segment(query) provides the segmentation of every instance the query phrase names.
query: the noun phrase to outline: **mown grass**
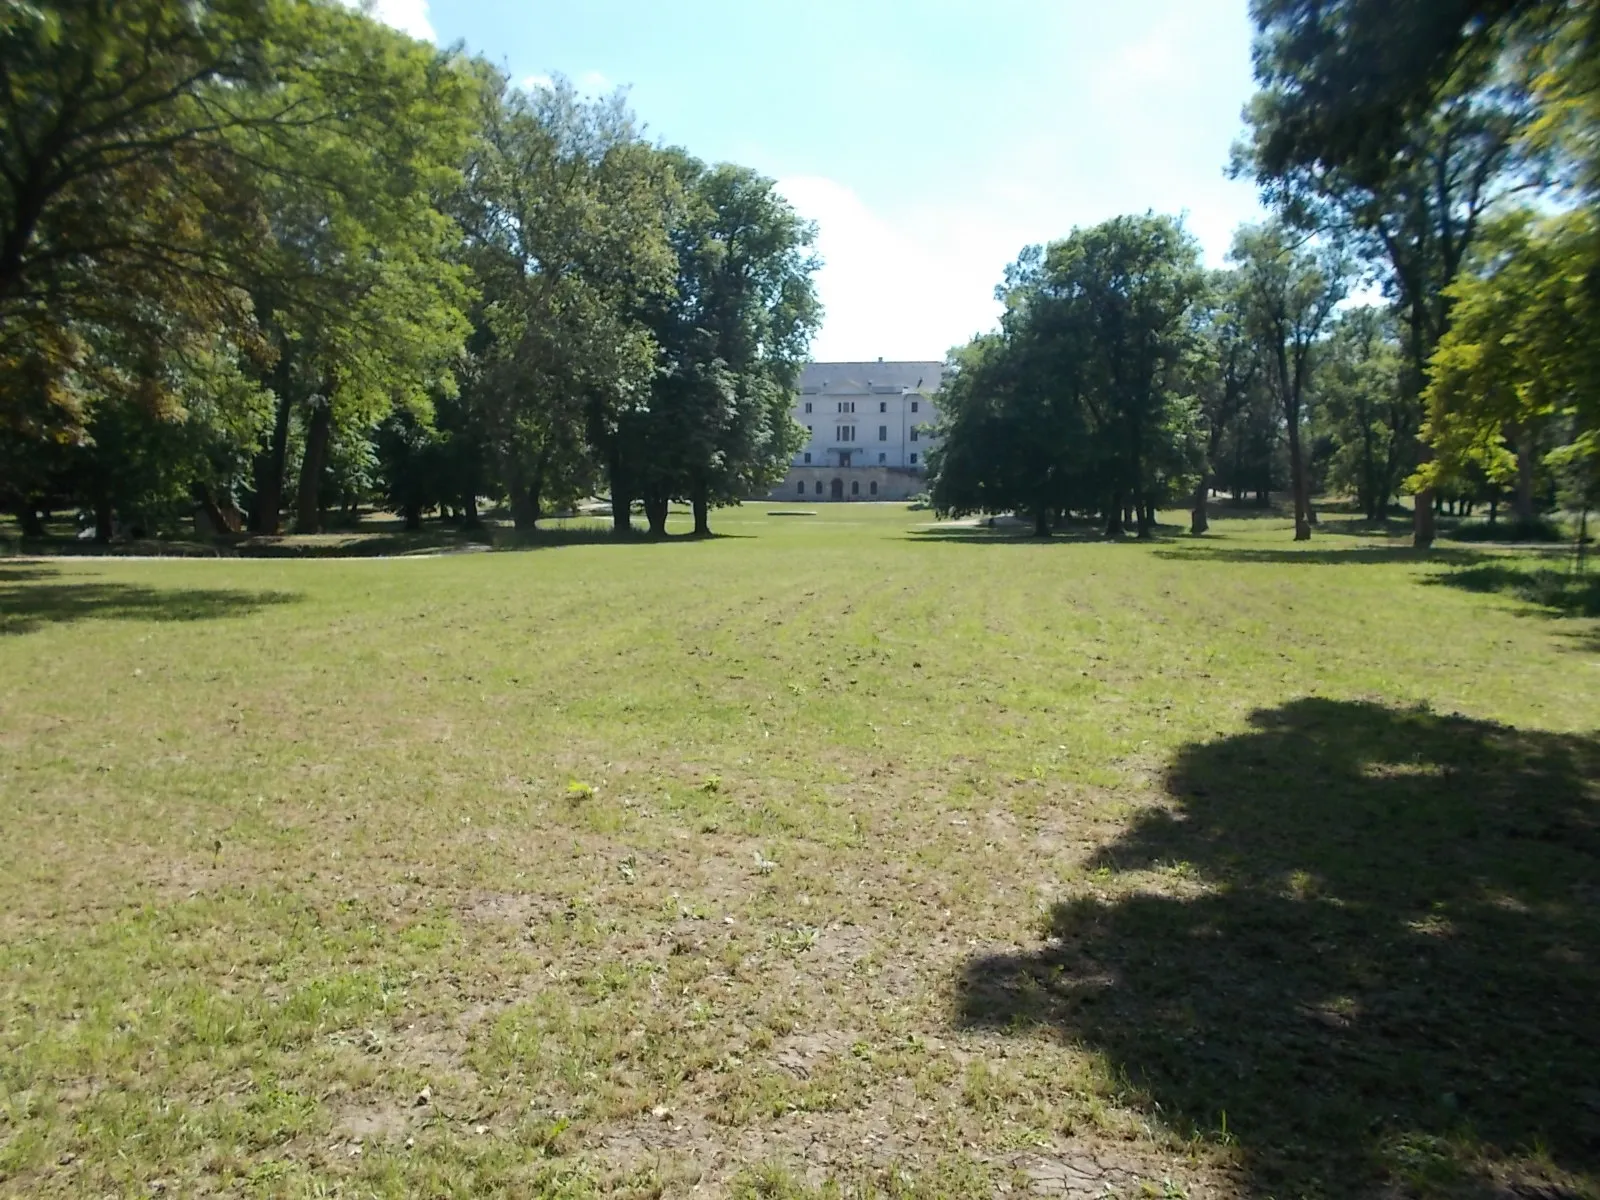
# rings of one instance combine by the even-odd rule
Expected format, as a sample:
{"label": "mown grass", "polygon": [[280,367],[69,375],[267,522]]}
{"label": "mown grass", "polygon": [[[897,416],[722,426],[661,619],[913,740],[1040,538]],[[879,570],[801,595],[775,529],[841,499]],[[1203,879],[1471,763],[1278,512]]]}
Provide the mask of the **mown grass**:
{"label": "mown grass", "polygon": [[1478,549],[1421,556],[1352,534],[1294,547],[1281,520],[1219,520],[1213,537],[1113,545],[929,528],[927,514],[863,504],[780,520],[758,505],[718,516],[723,539],[620,544],[551,540],[523,552],[364,560],[0,562],[0,1193],[11,1195],[676,1195],[988,1195],[1005,1188],[1122,1195],[1594,1195],[1600,1185],[1600,742],[1600,637],[1586,611],[1482,580],[1539,575],[1560,563]]}

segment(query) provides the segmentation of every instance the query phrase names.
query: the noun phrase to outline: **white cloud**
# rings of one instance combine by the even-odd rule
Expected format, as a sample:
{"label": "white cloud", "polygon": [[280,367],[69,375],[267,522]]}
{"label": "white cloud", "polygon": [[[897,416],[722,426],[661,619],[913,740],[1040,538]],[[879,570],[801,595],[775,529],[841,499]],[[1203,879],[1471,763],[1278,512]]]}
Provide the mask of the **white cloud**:
{"label": "white cloud", "polygon": [[520,86],[527,91],[542,89],[547,90],[553,88],[553,80],[550,75],[539,73],[526,75],[520,82]]}
{"label": "white cloud", "polygon": [[611,82],[605,74],[597,70],[590,70],[581,75],[577,81],[581,89],[589,93],[598,93],[611,90]]}
{"label": "white cloud", "polygon": [[[816,284],[825,309],[824,321],[811,350],[818,360],[937,359],[975,334],[994,328],[1002,307],[993,295],[1006,267],[1024,246],[1065,236],[1074,226],[1091,224],[1122,212],[1173,211],[1160,203],[1159,164],[1152,164],[1151,178],[1136,174],[1116,186],[1098,181],[1094,175],[1029,177],[1001,170],[995,180],[958,196],[914,198],[889,208],[871,205],[849,186],[825,176],[781,177],[777,187],[801,215],[818,223],[817,251],[824,262]],[[1226,181],[1219,171],[1205,185],[1193,188],[1182,216],[1200,240],[1210,265],[1221,265],[1235,226],[1257,212],[1249,184]]]}
{"label": "white cloud", "polygon": [[1016,228],[988,219],[972,219],[956,209],[925,208],[894,221],[872,210],[851,188],[825,177],[801,176],[779,180],[778,188],[801,215],[819,224],[817,249],[824,262],[816,283],[826,311],[824,324],[811,350],[819,360],[938,359],[951,347],[994,325],[999,310],[992,293],[1004,267],[1026,240]]}
{"label": "white cloud", "polygon": [[429,16],[429,0],[343,0],[350,7],[361,9],[380,20],[419,39],[433,41],[437,38]]}

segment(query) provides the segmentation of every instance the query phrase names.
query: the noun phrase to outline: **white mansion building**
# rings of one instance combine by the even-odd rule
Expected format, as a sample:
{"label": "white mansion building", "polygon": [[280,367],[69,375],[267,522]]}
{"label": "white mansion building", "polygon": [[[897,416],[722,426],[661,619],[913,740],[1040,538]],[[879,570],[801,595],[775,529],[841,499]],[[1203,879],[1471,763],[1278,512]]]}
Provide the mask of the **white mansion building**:
{"label": "white mansion building", "polygon": [[770,495],[770,499],[845,500],[904,500],[925,490],[926,454],[933,444],[931,430],[938,418],[934,400],[940,386],[943,362],[886,362],[881,359],[875,362],[811,363],[804,368],[793,416],[810,434],[783,482]]}

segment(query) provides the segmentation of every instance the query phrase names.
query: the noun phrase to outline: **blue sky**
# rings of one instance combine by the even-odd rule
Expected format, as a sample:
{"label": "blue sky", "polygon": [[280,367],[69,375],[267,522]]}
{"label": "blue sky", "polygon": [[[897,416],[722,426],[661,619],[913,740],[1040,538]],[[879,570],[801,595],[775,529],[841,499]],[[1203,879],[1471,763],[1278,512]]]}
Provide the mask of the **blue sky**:
{"label": "blue sky", "polygon": [[820,290],[828,315],[813,348],[819,359],[934,358],[995,321],[994,285],[1020,248],[1125,211],[1183,212],[1212,264],[1220,265],[1236,224],[1260,216],[1251,184],[1226,180],[1223,169],[1251,88],[1247,0],[812,0],[791,4],[760,0],[376,0],[378,16],[443,45],[461,40],[522,80],[565,74],[587,91],[626,87],[649,136],[682,145],[705,160],[742,162],[775,178],[794,206],[820,225]]}

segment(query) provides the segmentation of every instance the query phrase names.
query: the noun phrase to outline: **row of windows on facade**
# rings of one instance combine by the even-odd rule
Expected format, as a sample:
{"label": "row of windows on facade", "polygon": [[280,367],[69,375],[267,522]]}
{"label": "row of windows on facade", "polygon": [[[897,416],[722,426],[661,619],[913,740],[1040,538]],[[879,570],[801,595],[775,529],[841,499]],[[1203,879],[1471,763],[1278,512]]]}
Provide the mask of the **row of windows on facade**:
{"label": "row of windows on facade", "polygon": [[[836,429],[836,440],[843,442],[852,442],[856,440],[856,427],[852,425],[838,425]],[[883,442],[888,440],[889,426],[879,425],[878,430],[878,441]],[[909,432],[909,440],[916,443],[919,439],[920,427],[912,426]],[[814,436],[814,426],[807,425],[808,436]]]}
{"label": "row of windows on facade", "polygon": [[[837,405],[837,413],[856,413],[855,401],[839,401]],[[910,404],[910,412],[915,413],[919,412],[919,401],[913,400]],[[804,405],[804,412],[810,415],[813,411],[813,402],[807,401]],[[887,413],[888,406],[886,401],[880,401],[879,413]]]}
{"label": "row of windows on facade", "polygon": [[[886,453],[880,452],[878,456],[878,465],[886,465],[887,457]],[[909,463],[916,466],[918,462],[918,454],[914,452],[909,455]],[[805,452],[803,458],[804,464],[808,465],[812,463],[812,454],[809,452]]]}
{"label": "row of windows on facade", "polygon": [[[860,480],[852,480],[850,490],[852,495],[860,495]],[[877,481],[870,481],[869,486],[869,494],[877,495],[879,490]],[[806,495],[806,485],[804,481],[797,481],[797,494]],[[819,495],[823,494],[823,484],[819,479],[814,486],[815,490],[814,494]]]}

